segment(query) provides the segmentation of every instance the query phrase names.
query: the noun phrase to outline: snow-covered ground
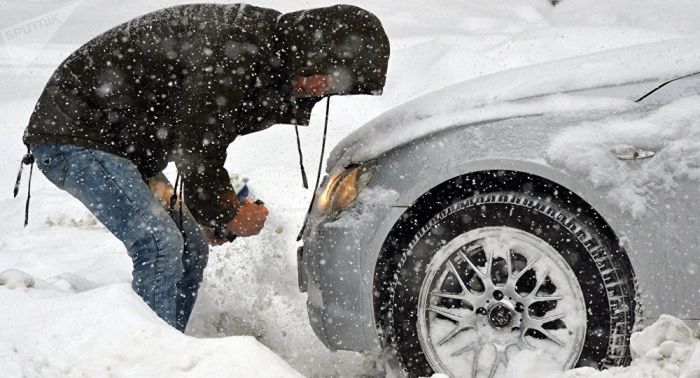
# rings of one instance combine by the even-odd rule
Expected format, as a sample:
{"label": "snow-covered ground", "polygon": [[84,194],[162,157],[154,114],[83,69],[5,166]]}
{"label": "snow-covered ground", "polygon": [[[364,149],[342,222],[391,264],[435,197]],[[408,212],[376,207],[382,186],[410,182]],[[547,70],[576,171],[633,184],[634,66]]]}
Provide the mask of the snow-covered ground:
{"label": "snow-covered ground", "polygon": [[301,376],[282,359],[250,336],[240,336],[225,338],[200,338],[184,337],[178,331],[164,326],[139,297],[134,296],[130,285],[125,283],[97,286],[82,277],[66,274],[39,281],[32,288],[25,285],[31,277],[23,277],[18,271],[0,274],[0,285],[6,275],[9,283],[2,293],[2,330],[0,338],[0,375],[4,377],[101,377],[105,376],[128,377],[142,376],[175,377],[209,377],[226,375],[290,377]]}
{"label": "snow-covered ground", "polygon": [[[24,199],[11,199],[10,191],[23,150],[20,137],[37,98],[55,66],[74,49],[102,31],[138,15],[178,2],[171,1],[43,0],[0,0],[0,138],[0,189],[0,254],[0,270],[17,269],[0,275],[0,377],[203,376],[296,376],[295,370],[306,376],[349,376],[377,374],[373,358],[349,352],[329,353],[313,335],[306,316],[305,295],[297,291],[295,239],[312,193],[301,188],[293,129],[284,125],[238,139],[230,148],[228,168],[250,178],[253,190],[272,209],[267,229],[261,235],[212,249],[203,289],[186,336],[179,334],[157,319],[129,288],[130,262],[121,243],[103,229],[78,202],[49,184],[38,171],[34,177],[29,228],[22,228]],[[347,1],[375,12],[383,20],[393,46],[386,91],[382,97],[333,98],[331,106],[329,145],[333,145],[360,126],[391,107],[441,87],[497,71],[630,45],[699,35],[700,2],[692,0],[623,0],[612,2],[593,0],[565,0],[554,9],[546,0],[469,0],[438,3],[419,0],[397,2]],[[599,373],[586,368],[568,372],[567,377],[599,376],[700,377],[700,349],[696,333],[674,319],[666,317],[633,338],[633,349],[637,357],[632,367]],[[300,130],[307,166],[316,166],[321,136],[322,106],[317,107],[310,127]],[[323,0],[262,0],[255,3],[285,11],[333,4]],[[543,374],[524,357],[512,375]],[[688,133],[679,126],[668,132]],[[581,167],[581,174],[596,174]]]}

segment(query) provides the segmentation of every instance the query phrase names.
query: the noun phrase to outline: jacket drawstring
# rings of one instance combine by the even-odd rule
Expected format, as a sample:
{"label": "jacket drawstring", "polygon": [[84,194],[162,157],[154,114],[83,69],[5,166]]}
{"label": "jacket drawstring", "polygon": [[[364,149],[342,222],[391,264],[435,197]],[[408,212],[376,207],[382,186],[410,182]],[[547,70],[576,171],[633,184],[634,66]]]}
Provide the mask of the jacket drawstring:
{"label": "jacket drawstring", "polygon": [[303,157],[298,127],[299,126],[295,125],[296,140],[297,144],[301,174],[303,186],[304,189],[308,189],[308,182],[307,177],[304,166]]}
{"label": "jacket drawstring", "polygon": [[178,172],[176,176],[176,178],[174,186],[174,191],[170,198],[169,206],[169,210],[172,212],[177,202],[178,196],[178,189],[180,178],[180,173]]}
{"label": "jacket drawstring", "polygon": [[174,193],[170,196],[169,210],[172,212],[179,198],[179,204],[178,208],[179,216],[179,227],[183,240],[183,247],[186,248],[187,242],[187,236],[183,226],[184,223],[183,218],[183,200],[183,191],[184,177],[183,179],[178,171],[176,178],[174,186]]}
{"label": "jacket drawstring", "polygon": [[185,231],[183,226],[184,218],[183,214],[184,200],[184,194],[183,196],[184,191],[183,186],[184,188],[184,176],[180,181],[179,194],[180,198],[179,205],[179,224],[183,240],[183,247],[186,248],[187,244],[187,235]]}
{"label": "jacket drawstring", "polygon": [[26,227],[28,224],[29,209],[31,194],[31,183],[33,171],[33,164],[35,160],[30,150],[30,146],[27,146],[27,152],[22,159],[18,172],[16,181],[13,192],[13,197],[16,198],[19,192],[20,185],[23,168],[24,165],[29,165],[30,167],[29,179],[27,189],[27,197],[25,207],[25,211],[24,226]]}
{"label": "jacket drawstring", "polygon": [[[309,213],[310,214],[314,204],[319,186],[322,169],[324,158],[327,135],[329,118],[330,100],[330,96],[326,96],[326,104],[325,119],[321,149],[315,187],[313,191],[312,198],[307,211],[307,218]],[[304,223],[297,237],[297,241],[301,240],[303,236],[303,233],[306,227],[306,223]]]}

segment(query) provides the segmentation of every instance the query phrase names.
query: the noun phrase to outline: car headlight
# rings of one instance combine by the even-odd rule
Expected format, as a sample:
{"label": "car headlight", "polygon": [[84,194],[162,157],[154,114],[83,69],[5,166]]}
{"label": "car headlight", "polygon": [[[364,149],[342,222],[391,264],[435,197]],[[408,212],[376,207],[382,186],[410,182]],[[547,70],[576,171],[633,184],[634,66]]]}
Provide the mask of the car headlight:
{"label": "car headlight", "polygon": [[323,190],[317,199],[315,207],[319,214],[328,217],[333,218],[353,204],[362,190],[366,187],[373,175],[375,170],[374,164],[370,163],[365,163],[361,165],[350,165],[344,169],[332,172],[330,177]]}

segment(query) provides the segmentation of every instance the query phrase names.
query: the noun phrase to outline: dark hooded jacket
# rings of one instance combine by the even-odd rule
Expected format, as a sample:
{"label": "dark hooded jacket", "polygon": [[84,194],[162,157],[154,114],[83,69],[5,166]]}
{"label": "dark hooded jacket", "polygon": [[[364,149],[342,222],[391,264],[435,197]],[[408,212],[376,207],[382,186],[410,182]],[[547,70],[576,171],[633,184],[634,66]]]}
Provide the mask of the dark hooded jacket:
{"label": "dark hooded jacket", "polygon": [[292,79],[299,75],[332,74],[338,79],[333,94],[379,94],[384,86],[389,50],[388,40],[378,19],[360,8],[343,5],[284,14],[274,10],[246,5],[190,4],[163,9],[124,23],[95,38],[70,55],[53,74],[39,99],[24,135],[24,144],[61,143],[102,150],[127,158],[136,164],[146,179],[163,170],[169,161],[174,161],[184,181],[185,201],[199,223],[208,226],[223,226],[234,217],[239,206],[224,165],[227,147],[237,136],[262,130],[276,123],[308,125],[312,107],[320,98],[294,98],[291,89]]}

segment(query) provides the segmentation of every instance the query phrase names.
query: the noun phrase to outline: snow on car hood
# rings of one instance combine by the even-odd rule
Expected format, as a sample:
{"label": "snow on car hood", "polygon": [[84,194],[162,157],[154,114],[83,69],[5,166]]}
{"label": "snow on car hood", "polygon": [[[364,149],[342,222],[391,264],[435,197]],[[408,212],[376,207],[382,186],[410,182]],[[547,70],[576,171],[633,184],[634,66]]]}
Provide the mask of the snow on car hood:
{"label": "snow on car hood", "polygon": [[[495,73],[455,84],[417,98],[384,113],[350,134],[338,144],[330,154],[327,164],[328,169],[354,162],[363,162],[416,139],[453,126],[522,115],[616,106],[631,105],[631,101],[644,93],[631,93],[627,99],[582,99],[583,96],[567,96],[563,101],[561,97],[544,95],[657,79],[662,81],[700,70],[700,38],[686,38],[622,48]],[[513,100],[529,98],[534,96],[543,96],[524,103],[512,103]]]}

